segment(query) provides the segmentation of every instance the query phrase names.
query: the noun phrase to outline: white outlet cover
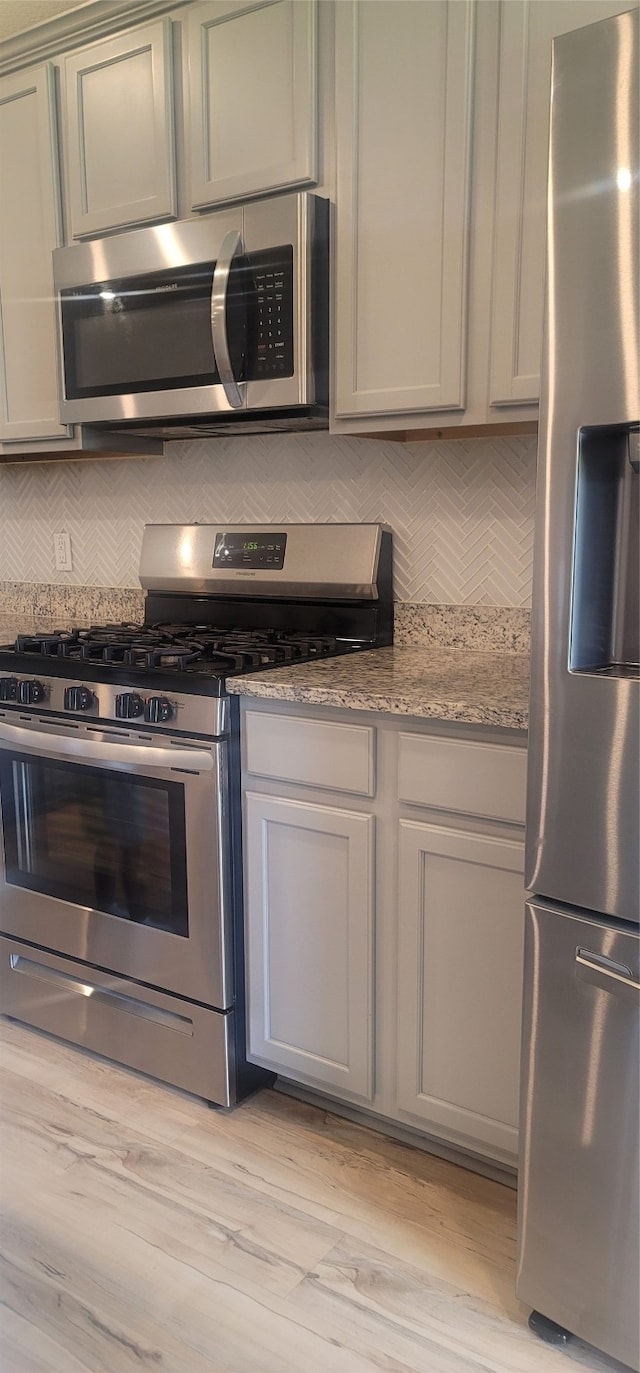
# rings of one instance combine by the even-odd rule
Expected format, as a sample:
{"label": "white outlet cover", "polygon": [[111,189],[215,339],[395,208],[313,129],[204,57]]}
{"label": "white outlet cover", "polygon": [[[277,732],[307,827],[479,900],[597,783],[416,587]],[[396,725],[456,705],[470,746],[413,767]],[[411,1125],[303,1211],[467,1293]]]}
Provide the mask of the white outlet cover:
{"label": "white outlet cover", "polygon": [[54,534],[54,550],[55,566],[57,570],[64,570],[71,571],[73,566],[72,562],[71,543],[69,533],[63,532]]}

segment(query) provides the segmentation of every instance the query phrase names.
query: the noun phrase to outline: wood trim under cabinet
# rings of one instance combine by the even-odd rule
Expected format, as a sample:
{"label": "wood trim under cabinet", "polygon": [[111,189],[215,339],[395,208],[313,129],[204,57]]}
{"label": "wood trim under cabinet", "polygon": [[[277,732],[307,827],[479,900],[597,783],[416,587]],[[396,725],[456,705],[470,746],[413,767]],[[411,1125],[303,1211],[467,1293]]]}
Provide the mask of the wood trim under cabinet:
{"label": "wood trim under cabinet", "polygon": [[349,437],[407,443],[415,443],[446,439],[463,439],[538,435],[538,421],[526,421],[499,423],[412,429],[364,431],[350,428],[347,435],[341,430],[334,433]]}
{"label": "wood trim under cabinet", "polygon": [[68,460],[96,460],[162,456],[164,452],[164,441],[153,436],[121,434],[108,431],[103,433],[84,426],[75,426],[75,447],[71,437],[58,443],[34,440],[31,448],[28,440],[12,445],[0,443],[0,464],[32,462],[37,463]]}

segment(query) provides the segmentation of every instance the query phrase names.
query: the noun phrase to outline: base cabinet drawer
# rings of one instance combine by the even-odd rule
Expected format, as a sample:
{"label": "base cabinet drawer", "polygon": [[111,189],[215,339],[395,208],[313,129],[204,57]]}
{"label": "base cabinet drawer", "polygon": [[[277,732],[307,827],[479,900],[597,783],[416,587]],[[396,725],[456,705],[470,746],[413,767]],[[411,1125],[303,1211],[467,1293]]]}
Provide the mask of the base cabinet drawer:
{"label": "base cabinet drawer", "polygon": [[524,919],[523,842],[497,837],[471,834],[413,821],[400,821],[399,850],[397,1042],[397,1099],[401,1111],[424,1123],[431,1133],[515,1158],[517,1139]]}
{"label": "base cabinet drawer", "polygon": [[295,784],[306,785],[365,796],[373,796],[375,789],[375,730],[367,726],[314,719],[310,717],[289,717],[268,712],[250,711],[244,715],[244,755],[247,771],[255,775]]}
{"label": "base cabinet drawer", "polygon": [[524,825],[526,790],[526,749],[481,742],[423,736],[416,733],[401,733],[398,742],[398,799],[402,802],[441,809]]}
{"label": "base cabinet drawer", "polygon": [[346,810],[248,792],[245,797],[245,893],[249,1059],[300,1082],[342,1095],[371,1099],[373,1089],[373,1049],[372,1045],[374,904],[373,889],[374,817]]}

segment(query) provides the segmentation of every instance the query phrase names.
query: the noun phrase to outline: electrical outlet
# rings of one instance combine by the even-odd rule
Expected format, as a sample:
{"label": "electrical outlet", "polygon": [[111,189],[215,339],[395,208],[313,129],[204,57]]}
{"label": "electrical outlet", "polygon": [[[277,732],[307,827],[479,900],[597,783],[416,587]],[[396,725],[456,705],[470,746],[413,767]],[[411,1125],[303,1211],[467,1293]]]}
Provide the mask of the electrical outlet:
{"label": "electrical outlet", "polygon": [[69,533],[55,533],[53,537],[54,543],[54,554],[56,570],[72,571],[73,566],[71,548],[71,543]]}

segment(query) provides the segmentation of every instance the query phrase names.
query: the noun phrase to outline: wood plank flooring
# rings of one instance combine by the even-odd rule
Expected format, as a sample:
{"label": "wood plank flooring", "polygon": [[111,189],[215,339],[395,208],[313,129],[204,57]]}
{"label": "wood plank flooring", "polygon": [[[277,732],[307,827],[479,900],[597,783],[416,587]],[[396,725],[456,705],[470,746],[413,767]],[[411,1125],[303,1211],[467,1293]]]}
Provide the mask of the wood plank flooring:
{"label": "wood plank flooring", "polygon": [[0,1369],[6,1373],[261,1373],[609,1373],[622,1367],[577,1342],[566,1352],[544,1346],[527,1330],[526,1312],[514,1299],[515,1197],[512,1190],[299,1102],[265,1091],[229,1114],[209,1111],[201,1102],[10,1022],[0,1021],[1,1186],[0,1279]]}

